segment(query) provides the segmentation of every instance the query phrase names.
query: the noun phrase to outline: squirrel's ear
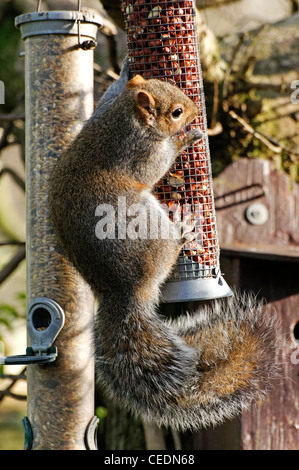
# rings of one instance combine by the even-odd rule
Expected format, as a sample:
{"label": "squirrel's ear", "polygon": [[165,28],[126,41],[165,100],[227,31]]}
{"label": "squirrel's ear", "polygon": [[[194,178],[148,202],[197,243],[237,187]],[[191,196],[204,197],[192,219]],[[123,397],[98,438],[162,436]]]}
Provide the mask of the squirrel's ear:
{"label": "squirrel's ear", "polygon": [[129,88],[129,89],[142,86],[146,81],[142,76],[138,75],[135,75],[127,84],[127,88]]}
{"label": "squirrel's ear", "polygon": [[143,90],[139,91],[138,91],[136,95],[136,100],[137,104],[140,108],[144,108],[144,109],[149,111],[149,110],[154,108],[155,104],[155,102],[151,94]]}
{"label": "squirrel's ear", "polygon": [[140,114],[143,118],[149,124],[151,123],[153,118],[155,107],[155,101],[151,94],[143,90],[141,90],[136,93],[136,100],[137,108]]}

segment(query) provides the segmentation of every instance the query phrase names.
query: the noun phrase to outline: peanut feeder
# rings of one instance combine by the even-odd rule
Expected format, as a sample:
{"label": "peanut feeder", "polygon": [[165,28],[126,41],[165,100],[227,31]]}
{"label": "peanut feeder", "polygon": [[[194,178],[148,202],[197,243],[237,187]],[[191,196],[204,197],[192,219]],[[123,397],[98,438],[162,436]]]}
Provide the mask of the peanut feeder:
{"label": "peanut feeder", "polygon": [[179,156],[173,167],[156,186],[155,193],[160,202],[166,205],[173,214],[179,205],[178,211],[181,218],[192,216],[195,222],[195,239],[187,243],[182,250],[177,263],[162,293],[164,302],[187,301],[225,297],[232,294],[230,289],[222,277],[219,264],[219,250],[212,183],[209,143],[207,133],[207,123],[202,76],[196,27],[196,12],[194,0],[122,0],[127,36],[128,52],[131,74],[141,74],[145,79],[152,78],[171,81],[179,87],[199,106],[199,116],[189,125],[187,130],[199,127],[204,135],[202,141],[190,147]]}

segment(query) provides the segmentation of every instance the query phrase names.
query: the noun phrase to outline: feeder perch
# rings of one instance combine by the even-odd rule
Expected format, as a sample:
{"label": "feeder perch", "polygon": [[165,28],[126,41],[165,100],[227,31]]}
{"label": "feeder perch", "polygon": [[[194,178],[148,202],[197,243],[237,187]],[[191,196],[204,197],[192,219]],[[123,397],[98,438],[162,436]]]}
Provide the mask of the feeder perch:
{"label": "feeder perch", "polygon": [[188,214],[194,217],[196,238],[184,246],[175,267],[162,292],[163,302],[172,302],[202,300],[231,296],[232,292],[222,277],[219,262],[219,252],[212,181],[205,103],[197,34],[195,1],[151,0],[122,0],[127,37],[129,62],[132,75],[139,74],[146,79],[153,78],[170,81],[181,89],[198,105],[199,115],[185,130],[199,128],[205,135],[200,142],[190,147],[180,155],[172,168],[156,186],[155,193],[158,199],[170,209],[179,205],[182,218]]}

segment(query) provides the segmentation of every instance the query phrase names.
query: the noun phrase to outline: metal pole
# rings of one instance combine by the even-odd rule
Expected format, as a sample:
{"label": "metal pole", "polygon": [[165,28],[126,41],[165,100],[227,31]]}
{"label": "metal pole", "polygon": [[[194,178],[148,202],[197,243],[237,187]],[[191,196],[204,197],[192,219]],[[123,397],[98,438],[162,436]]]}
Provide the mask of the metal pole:
{"label": "metal pole", "polygon": [[[92,347],[93,295],[85,282],[64,256],[57,242],[50,220],[48,198],[51,172],[65,147],[71,142],[93,110],[93,51],[78,46],[78,36],[88,44],[95,40],[100,21],[99,17],[89,13],[56,11],[30,13],[16,18],[16,25],[20,28],[25,44],[26,143],[27,232],[27,300],[28,304],[38,297],[45,297],[56,301],[65,312],[65,324],[55,343],[58,349],[57,360],[48,365],[28,365],[28,420],[32,433],[32,443],[29,447],[40,450],[85,450],[89,433],[88,425],[94,421],[94,363]],[[47,318],[41,315],[39,328],[47,328]]]}

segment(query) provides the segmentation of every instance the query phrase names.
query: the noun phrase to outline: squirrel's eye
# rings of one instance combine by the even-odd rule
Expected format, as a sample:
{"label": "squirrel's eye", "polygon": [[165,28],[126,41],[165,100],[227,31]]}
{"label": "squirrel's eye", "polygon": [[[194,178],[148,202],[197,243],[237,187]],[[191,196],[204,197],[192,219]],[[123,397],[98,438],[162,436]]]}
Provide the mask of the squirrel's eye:
{"label": "squirrel's eye", "polygon": [[172,116],[174,119],[178,119],[183,113],[183,108],[179,107],[177,108],[172,112]]}

